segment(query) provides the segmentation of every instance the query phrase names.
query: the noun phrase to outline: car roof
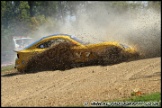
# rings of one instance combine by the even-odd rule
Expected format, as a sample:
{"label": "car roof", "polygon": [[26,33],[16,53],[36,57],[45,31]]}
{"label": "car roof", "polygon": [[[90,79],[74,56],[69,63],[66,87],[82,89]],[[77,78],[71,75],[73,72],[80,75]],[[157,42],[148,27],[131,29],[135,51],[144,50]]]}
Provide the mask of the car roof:
{"label": "car roof", "polygon": [[75,40],[83,44],[85,43],[82,41],[74,35],[64,34],[56,33],[58,34],[54,34],[42,37],[40,40],[51,37],[60,35],[67,36],[70,38]]}
{"label": "car roof", "polygon": [[56,33],[58,34],[54,34],[42,37],[41,39],[42,39],[55,36],[62,35],[70,37],[72,37],[72,35],[66,34],[62,34]]}
{"label": "car roof", "polygon": [[32,43],[26,47],[24,49],[28,48],[40,41],[46,38],[47,38],[60,35],[68,36],[68,37],[73,39],[83,44],[85,44],[80,40],[76,37],[77,36],[67,34],[63,34],[57,33],[59,34],[54,34],[46,36],[43,37],[36,41]]}

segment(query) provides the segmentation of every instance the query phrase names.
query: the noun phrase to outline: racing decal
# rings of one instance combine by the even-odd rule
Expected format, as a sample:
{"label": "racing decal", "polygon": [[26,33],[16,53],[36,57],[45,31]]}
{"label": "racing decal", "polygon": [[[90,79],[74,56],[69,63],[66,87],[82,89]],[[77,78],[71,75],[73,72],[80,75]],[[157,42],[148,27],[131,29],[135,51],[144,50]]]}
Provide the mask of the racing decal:
{"label": "racing decal", "polygon": [[82,53],[82,52],[78,53],[75,53],[78,58],[80,58]]}
{"label": "racing decal", "polygon": [[39,53],[36,51],[33,52],[34,56],[35,55]]}
{"label": "racing decal", "polygon": [[90,53],[91,52],[84,52],[86,53],[86,57],[89,57]]}
{"label": "racing decal", "polygon": [[[78,58],[81,58],[82,54],[82,52],[78,52],[80,53],[75,53]],[[90,56],[90,52],[85,52],[85,56],[88,57]]]}

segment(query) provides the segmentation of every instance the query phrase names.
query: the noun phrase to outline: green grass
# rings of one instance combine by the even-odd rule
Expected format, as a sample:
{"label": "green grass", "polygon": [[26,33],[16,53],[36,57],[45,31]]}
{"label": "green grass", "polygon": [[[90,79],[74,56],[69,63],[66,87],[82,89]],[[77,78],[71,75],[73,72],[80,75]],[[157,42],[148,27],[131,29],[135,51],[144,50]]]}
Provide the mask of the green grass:
{"label": "green grass", "polygon": [[1,72],[9,71],[14,69],[14,65],[11,65],[7,66],[1,67]]}
{"label": "green grass", "polygon": [[[161,93],[157,92],[149,94],[147,94],[139,96],[133,96],[129,98],[125,99],[119,99],[108,101],[103,101],[106,102],[114,103],[113,106],[114,107],[115,107],[121,104],[118,103],[123,103],[125,102],[127,107],[131,106],[138,107],[136,106],[141,107],[146,107],[144,106],[150,107],[148,106],[156,107],[160,107],[161,105]],[[115,104],[118,104],[117,105]]]}
{"label": "green grass", "polygon": [[74,105],[76,106],[72,105],[66,106],[67,107],[102,107],[100,106],[105,107],[160,107],[161,105],[161,93],[157,92],[155,93],[147,94],[139,96],[133,96],[129,98],[125,99],[117,99],[109,101],[103,101],[97,102],[97,100],[95,105],[93,104],[92,106],[92,103],[88,103],[88,105]]}
{"label": "green grass", "polygon": [[140,96],[136,96],[129,98],[131,99],[126,99],[126,101],[131,101],[135,102],[140,101],[161,101],[161,93],[157,92],[156,93],[148,94]]}

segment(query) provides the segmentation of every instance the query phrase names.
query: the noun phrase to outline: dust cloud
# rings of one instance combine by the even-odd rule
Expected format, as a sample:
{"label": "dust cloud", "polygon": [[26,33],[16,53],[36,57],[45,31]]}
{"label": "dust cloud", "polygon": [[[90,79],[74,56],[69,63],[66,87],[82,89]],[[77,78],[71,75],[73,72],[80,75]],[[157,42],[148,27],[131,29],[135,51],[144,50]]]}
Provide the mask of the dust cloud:
{"label": "dust cloud", "polygon": [[76,16],[71,17],[71,19],[66,18],[64,22],[55,20],[52,17],[47,19],[48,21],[49,22],[39,27],[37,31],[36,31],[31,35],[40,36],[40,37],[56,33],[61,33],[74,35],[86,42],[95,43],[106,41],[115,41],[128,45],[135,47],[143,54],[147,57],[152,57],[161,56],[161,38],[161,28],[160,24],[161,22],[161,13],[151,8],[145,8],[139,7],[134,9],[130,8],[126,10],[121,10],[116,6],[112,6],[107,2],[94,2],[88,3],[88,1],[86,7],[83,8],[82,6],[78,7],[77,14]]}

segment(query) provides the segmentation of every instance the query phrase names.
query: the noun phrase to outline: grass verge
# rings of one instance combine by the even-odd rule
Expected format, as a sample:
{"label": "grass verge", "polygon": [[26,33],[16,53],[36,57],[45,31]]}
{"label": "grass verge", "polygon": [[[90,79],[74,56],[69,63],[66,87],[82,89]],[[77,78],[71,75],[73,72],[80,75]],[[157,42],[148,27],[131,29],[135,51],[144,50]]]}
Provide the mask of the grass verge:
{"label": "grass verge", "polygon": [[5,66],[1,67],[1,72],[4,72],[14,70],[14,65],[8,65],[10,66]]}
{"label": "grass verge", "polygon": [[69,105],[65,107],[160,107],[161,105],[161,93],[157,92],[154,92],[156,93],[147,94],[139,96],[133,96],[129,98],[125,99],[117,99],[109,101],[105,100],[106,101],[93,101],[90,103],[87,102],[86,104],[84,103],[81,105]]}
{"label": "grass verge", "polygon": [[121,106],[132,107],[130,106],[139,107],[160,107],[161,105],[161,93],[159,92],[154,92],[156,93],[147,94],[139,96],[133,96],[129,98],[124,99],[120,99],[108,101],[104,101],[104,103],[108,103],[108,106],[118,107]]}
{"label": "grass verge", "polygon": [[140,101],[161,101],[161,93],[157,92],[149,94],[138,96],[134,96],[129,99],[125,99],[125,101],[131,101],[135,102]]}

